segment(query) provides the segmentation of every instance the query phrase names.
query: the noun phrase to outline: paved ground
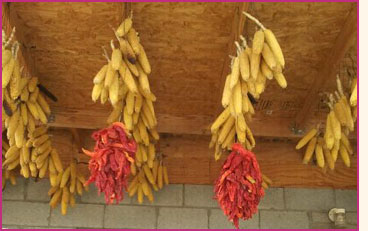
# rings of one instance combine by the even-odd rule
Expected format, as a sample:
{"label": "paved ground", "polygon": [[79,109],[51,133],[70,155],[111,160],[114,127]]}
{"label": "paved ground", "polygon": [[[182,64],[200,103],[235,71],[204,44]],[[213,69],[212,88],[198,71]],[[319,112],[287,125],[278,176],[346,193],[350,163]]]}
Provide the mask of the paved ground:
{"label": "paved ground", "polygon": [[[135,198],[127,197],[121,205],[105,206],[103,196],[98,197],[95,188],[91,186],[90,191],[77,200],[76,207],[68,210],[68,214],[64,217],[60,213],[60,207],[52,211],[49,206],[47,193],[49,186],[47,179],[37,183],[19,178],[16,186],[8,185],[3,193],[3,228],[10,228],[233,228],[212,198],[212,186],[186,185],[170,185],[155,195],[155,201],[152,205],[147,201],[142,205],[138,205]],[[328,219],[327,213],[330,208],[341,207],[347,210],[347,228],[356,228],[357,218],[357,190],[307,189],[273,188],[266,191],[266,195],[259,207],[259,212],[250,220],[240,223],[240,228],[334,228]]]}

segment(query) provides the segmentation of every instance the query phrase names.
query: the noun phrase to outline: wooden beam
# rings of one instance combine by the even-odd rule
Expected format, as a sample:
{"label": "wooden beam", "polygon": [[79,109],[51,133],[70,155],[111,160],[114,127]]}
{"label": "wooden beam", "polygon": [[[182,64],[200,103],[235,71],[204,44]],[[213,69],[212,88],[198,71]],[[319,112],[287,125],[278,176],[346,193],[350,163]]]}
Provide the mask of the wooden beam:
{"label": "wooden beam", "polygon": [[[49,126],[55,127],[68,128],[99,129],[107,126],[106,120],[111,110],[76,109],[72,109],[56,107],[52,107],[52,118],[49,122]],[[209,116],[194,115],[190,116],[183,116],[181,117],[168,114],[157,114],[158,126],[158,132],[162,133],[181,134],[185,134],[210,135],[210,125],[213,121],[213,118]],[[250,126],[255,136],[278,137],[300,137],[300,134],[296,134],[291,131],[291,124],[292,118],[276,118],[258,113],[253,119],[249,126]],[[307,123],[311,126],[318,118],[313,118]]]}
{"label": "wooden beam", "polygon": [[230,67],[231,61],[229,57],[229,55],[235,55],[236,53],[236,47],[234,43],[235,41],[239,41],[239,36],[243,34],[245,26],[246,17],[245,16],[242,12],[248,10],[250,2],[240,2],[236,8],[235,7],[234,18],[232,25],[232,30],[229,39],[227,52],[225,56],[223,67],[219,82],[220,82],[217,100],[219,106],[213,119],[215,119],[217,115],[221,113],[223,109],[221,102],[223,89],[225,84],[226,78],[226,77],[230,72]]}
{"label": "wooden beam", "polygon": [[337,70],[338,72],[338,66],[343,59],[346,53],[353,44],[355,40],[357,33],[357,8],[354,4],[349,14],[344,25],[343,25],[334,45],[329,53],[328,57],[325,62],[318,74],[314,79],[314,81],[309,90],[306,97],[302,108],[297,115],[295,119],[295,123],[298,128],[305,128],[305,124],[310,118],[312,114],[313,110],[317,105],[319,101],[319,94],[322,89],[326,86],[326,83],[330,82],[335,81]]}
{"label": "wooden beam", "polygon": [[[348,188],[355,189],[357,185],[357,164],[356,155],[351,156],[351,168],[344,167],[341,157],[337,161],[336,166],[334,171],[325,171],[313,164],[306,165],[302,164],[303,151],[299,151],[295,150],[295,142],[288,140],[281,140],[277,142],[273,142],[269,140],[257,140],[257,145],[254,151],[260,164],[262,171],[274,181],[273,187],[295,187],[318,188],[336,188],[343,189]],[[213,154],[213,150],[208,149],[209,136],[197,135],[163,135],[160,140],[160,151],[167,156],[164,161],[168,168],[170,183],[199,184],[213,184],[214,180],[218,177],[219,171],[226,157],[225,154],[219,162],[214,161]],[[81,130],[82,145],[86,148],[92,150],[94,143],[90,137],[91,131],[85,130]],[[80,161],[84,163],[88,163],[88,156],[81,154]],[[87,165],[81,165],[81,170],[87,175],[89,175]],[[69,155],[69,153],[62,153],[62,155]],[[68,161],[68,158],[61,158]]]}

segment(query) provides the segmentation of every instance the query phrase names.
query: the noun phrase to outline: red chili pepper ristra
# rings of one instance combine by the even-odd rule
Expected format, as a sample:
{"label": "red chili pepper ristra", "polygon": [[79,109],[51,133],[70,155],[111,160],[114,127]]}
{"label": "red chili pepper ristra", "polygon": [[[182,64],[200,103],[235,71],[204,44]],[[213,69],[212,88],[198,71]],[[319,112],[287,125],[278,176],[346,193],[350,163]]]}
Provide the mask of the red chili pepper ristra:
{"label": "red chili pepper ristra", "polygon": [[107,204],[112,204],[115,199],[117,204],[123,199],[123,190],[127,191],[127,181],[130,174],[130,163],[134,162],[137,146],[135,142],[132,138],[129,138],[130,135],[125,128],[124,123],[116,122],[109,127],[95,132],[92,134],[92,138],[96,141],[93,152],[83,149],[83,152],[91,158],[89,162],[89,168],[91,175],[87,182],[84,184],[88,185],[94,181],[99,191],[97,193],[105,192],[105,199]]}
{"label": "red chili pepper ristra", "polygon": [[260,169],[254,153],[243,148],[241,144],[235,143],[232,147],[232,151],[223,165],[220,175],[216,181],[214,189],[215,194],[215,198],[218,202],[224,213],[228,217],[229,221],[232,221],[236,228],[239,228],[239,218],[246,220],[252,217],[253,214],[257,213],[260,200],[264,195],[264,191],[262,187],[262,179]]}

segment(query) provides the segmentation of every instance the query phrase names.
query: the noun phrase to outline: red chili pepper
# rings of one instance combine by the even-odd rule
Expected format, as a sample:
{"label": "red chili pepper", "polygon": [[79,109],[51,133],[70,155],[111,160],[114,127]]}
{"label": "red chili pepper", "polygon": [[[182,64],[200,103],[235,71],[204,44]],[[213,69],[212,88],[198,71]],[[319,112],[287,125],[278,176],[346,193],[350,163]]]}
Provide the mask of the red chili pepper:
{"label": "red chili pepper", "polygon": [[92,138],[96,141],[93,152],[83,149],[82,149],[85,154],[91,157],[89,164],[89,168],[91,175],[87,182],[84,184],[88,185],[94,181],[99,193],[104,192],[105,196],[105,200],[107,204],[112,204],[116,200],[117,205],[123,198],[123,190],[127,190],[127,180],[130,174],[130,163],[134,162],[137,146],[134,140],[128,137],[129,135],[122,123],[116,122],[109,127],[95,132],[92,134]]}
{"label": "red chili pepper", "polygon": [[214,189],[215,197],[224,213],[230,221],[232,221],[236,228],[239,228],[239,218],[245,220],[250,219],[253,214],[257,213],[260,200],[264,195],[264,191],[262,187],[262,179],[259,166],[255,156],[252,152],[244,149],[241,145],[236,143],[232,146],[232,151],[223,165],[220,175],[216,181]]}

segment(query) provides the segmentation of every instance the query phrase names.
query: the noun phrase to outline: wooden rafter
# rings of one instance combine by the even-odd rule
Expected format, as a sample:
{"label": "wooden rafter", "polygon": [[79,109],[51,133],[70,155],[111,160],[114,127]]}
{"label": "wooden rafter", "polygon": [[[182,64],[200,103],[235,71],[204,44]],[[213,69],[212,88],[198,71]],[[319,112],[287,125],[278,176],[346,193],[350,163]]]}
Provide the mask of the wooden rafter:
{"label": "wooden rafter", "polygon": [[354,5],[348,16],[346,21],[341,30],[338,36],[334,45],[329,53],[329,55],[324,64],[318,73],[315,77],[313,83],[309,89],[301,110],[299,112],[296,117],[295,122],[297,128],[305,128],[306,123],[310,119],[313,114],[313,110],[317,105],[319,101],[319,94],[322,89],[326,86],[326,83],[330,82],[335,81],[337,70],[338,72],[338,66],[351,46],[352,46],[357,34],[357,9],[356,5]]}

